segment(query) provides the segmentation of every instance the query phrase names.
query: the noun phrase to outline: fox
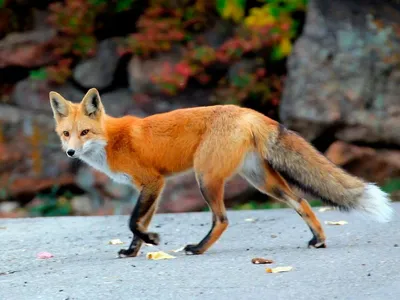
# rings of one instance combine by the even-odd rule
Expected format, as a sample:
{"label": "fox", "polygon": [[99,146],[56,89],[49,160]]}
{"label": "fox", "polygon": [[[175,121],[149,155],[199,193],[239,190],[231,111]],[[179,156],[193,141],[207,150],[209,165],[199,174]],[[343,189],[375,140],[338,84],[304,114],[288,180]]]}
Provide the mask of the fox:
{"label": "fox", "polygon": [[48,94],[55,121],[55,131],[59,136],[62,148],[68,157],[79,159],[119,183],[129,185],[138,190],[139,196],[129,218],[129,228],[133,235],[129,247],[118,252],[118,257],[136,257],[143,243],[158,245],[160,241],[159,233],[147,231],[156,209],[167,178],[188,171],[193,171],[200,191],[212,214],[212,228],[199,243],[185,245],[184,250],[186,254],[200,255],[206,252],[221,236],[228,227],[228,220],[224,200],[224,185],[233,175],[238,174],[260,192],[286,204],[295,210],[308,226],[312,235],[307,247],[327,248],[324,230],[308,202],[293,191],[293,186],[318,198],[326,204],[344,212],[353,211],[361,212],[380,222],[389,222],[394,212],[389,196],[375,184],[349,174],[342,168],[333,163],[300,135],[260,112],[237,105],[225,104],[178,109],[145,117],[138,117],[131,115],[114,117],[107,114],[97,89],[90,88],[79,103],[74,103],[53,90]]}

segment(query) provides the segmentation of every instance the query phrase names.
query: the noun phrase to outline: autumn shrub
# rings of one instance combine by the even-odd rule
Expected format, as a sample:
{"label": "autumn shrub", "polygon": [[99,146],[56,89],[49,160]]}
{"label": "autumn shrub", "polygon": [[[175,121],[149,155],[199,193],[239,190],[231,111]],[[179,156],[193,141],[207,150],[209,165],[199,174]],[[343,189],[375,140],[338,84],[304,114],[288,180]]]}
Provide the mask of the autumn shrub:
{"label": "autumn shrub", "polygon": [[38,71],[33,71],[31,75],[35,78],[45,78],[50,81],[57,84],[61,84],[68,80],[72,74],[71,68],[73,63],[82,59],[93,56],[96,52],[98,41],[94,31],[103,24],[98,23],[97,18],[101,13],[108,12],[118,13],[130,8],[134,0],[116,0],[112,1],[104,0],[67,0],[49,3],[48,9],[50,14],[48,20],[49,24],[58,31],[52,42],[53,46],[53,53],[59,60],[52,66],[45,67]]}
{"label": "autumn shrub", "polygon": [[[179,1],[163,0],[152,0],[147,2],[136,24],[136,30],[124,38],[120,39],[119,55],[131,54],[146,60],[164,52],[173,51],[176,47],[183,50],[183,55],[176,64],[165,63],[161,71],[150,79],[166,94],[173,96],[187,88],[190,82],[213,88],[213,99],[219,103],[240,103],[251,98],[274,106],[278,105],[283,84],[283,74],[275,74],[272,65],[282,64],[291,51],[293,42],[299,33],[299,21],[293,14],[300,12],[304,13],[306,6],[306,0],[259,0],[258,2],[242,0],[183,0]],[[71,69],[78,60],[94,55],[98,42],[95,32],[98,27],[98,17],[106,12],[115,14],[130,9],[136,0],[66,0],[53,2],[49,7],[50,14],[49,21],[58,33],[53,42],[54,52],[59,58],[57,63],[32,73],[32,77],[43,78],[62,85],[71,75]],[[220,19],[230,22],[234,33],[218,47],[207,44],[204,34]],[[250,68],[239,69],[236,73],[228,75],[230,68],[244,59],[250,59],[257,62]],[[213,76],[217,65],[220,77]]]}

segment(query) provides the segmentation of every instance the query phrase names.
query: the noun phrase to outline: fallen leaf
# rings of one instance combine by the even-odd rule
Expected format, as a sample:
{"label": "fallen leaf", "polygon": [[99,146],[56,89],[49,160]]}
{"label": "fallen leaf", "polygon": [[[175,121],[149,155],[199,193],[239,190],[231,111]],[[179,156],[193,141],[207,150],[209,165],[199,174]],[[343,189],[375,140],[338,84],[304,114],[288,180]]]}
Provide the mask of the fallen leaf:
{"label": "fallen leaf", "polygon": [[124,244],[124,242],[123,242],[119,239],[113,239],[109,241],[109,244],[114,245]]}
{"label": "fallen leaf", "polygon": [[6,230],[8,228],[5,226],[0,226],[0,230]]}
{"label": "fallen leaf", "polygon": [[344,225],[349,223],[346,221],[325,221],[325,224],[330,225]]}
{"label": "fallen leaf", "polygon": [[274,273],[287,272],[292,270],[294,268],[290,266],[286,266],[284,267],[268,268],[266,268],[266,272],[269,273]]}
{"label": "fallen leaf", "polygon": [[254,222],[258,220],[255,218],[246,218],[245,221],[248,222]]}
{"label": "fallen leaf", "polygon": [[41,252],[37,254],[37,258],[42,259],[46,259],[54,257],[51,253],[47,252]]}
{"label": "fallen leaf", "polygon": [[271,234],[271,238],[277,238],[277,235]]}
{"label": "fallen leaf", "polygon": [[152,260],[172,259],[176,257],[162,251],[158,251],[156,252],[149,252],[146,254],[146,258]]}
{"label": "fallen leaf", "polygon": [[319,212],[322,212],[331,211],[335,209],[332,207],[321,207],[319,210]]}
{"label": "fallen leaf", "polygon": [[253,264],[270,264],[274,263],[274,261],[269,259],[261,258],[254,258],[251,260]]}
{"label": "fallen leaf", "polygon": [[175,253],[183,251],[185,247],[183,247],[173,250],[170,251]]}

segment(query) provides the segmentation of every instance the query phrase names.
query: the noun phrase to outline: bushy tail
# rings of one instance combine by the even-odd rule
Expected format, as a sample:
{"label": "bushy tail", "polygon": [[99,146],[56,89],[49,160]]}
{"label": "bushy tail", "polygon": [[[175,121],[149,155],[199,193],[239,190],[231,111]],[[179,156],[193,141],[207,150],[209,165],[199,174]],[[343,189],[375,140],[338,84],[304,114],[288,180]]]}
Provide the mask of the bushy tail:
{"label": "bushy tail", "polygon": [[352,176],[332,163],[304,139],[295,133],[286,129],[282,126],[278,126],[275,134],[270,135],[266,147],[266,159],[274,170],[279,172],[288,182],[317,197],[329,205],[336,207],[343,211],[355,210],[366,213],[373,217],[380,222],[385,222],[390,220],[393,213],[388,195],[371,183],[367,183],[356,177]]}

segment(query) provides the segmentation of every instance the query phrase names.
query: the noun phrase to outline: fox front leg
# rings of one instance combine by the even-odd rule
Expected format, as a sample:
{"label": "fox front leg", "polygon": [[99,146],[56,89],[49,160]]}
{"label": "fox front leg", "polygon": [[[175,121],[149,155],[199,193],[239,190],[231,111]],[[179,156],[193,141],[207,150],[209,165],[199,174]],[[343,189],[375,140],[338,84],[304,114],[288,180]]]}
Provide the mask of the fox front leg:
{"label": "fox front leg", "polygon": [[160,241],[159,234],[157,233],[146,231],[157,208],[157,201],[163,186],[163,180],[159,180],[159,181],[143,186],[139,196],[138,200],[129,220],[129,227],[133,235],[132,241],[128,249],[121,249],[118,254],[121,257],[136,257],[143,243],[144,242],[149,244],[158,245]]}

